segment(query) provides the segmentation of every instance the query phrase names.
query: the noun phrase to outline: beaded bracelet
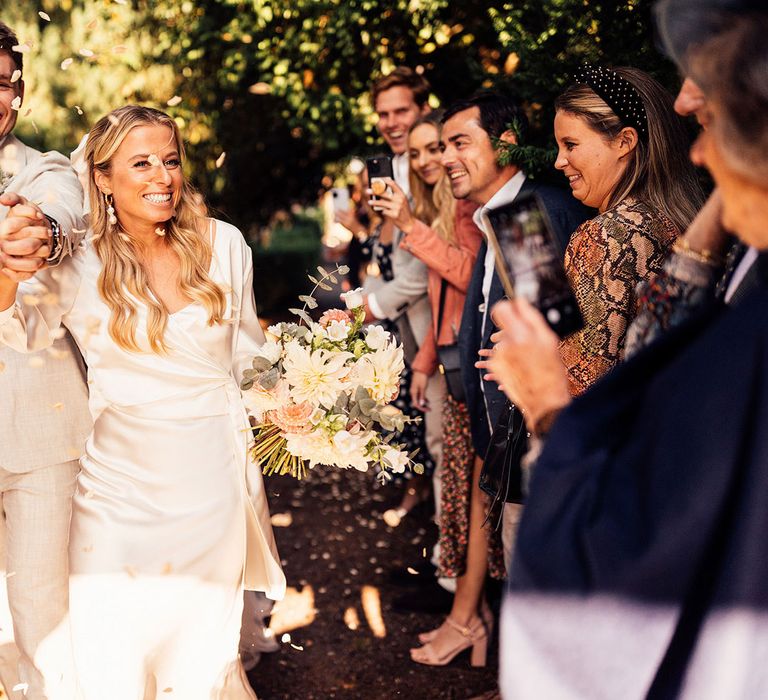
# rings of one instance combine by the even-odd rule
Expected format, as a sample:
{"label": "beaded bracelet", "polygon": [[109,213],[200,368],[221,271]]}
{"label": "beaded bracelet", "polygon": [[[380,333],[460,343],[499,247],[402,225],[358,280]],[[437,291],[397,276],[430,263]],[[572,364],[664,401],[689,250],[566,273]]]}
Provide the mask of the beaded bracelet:
{"label": "beaded bracelet", "polygon": [[673,251],[690,259],[709,266],[716,267],[723,265],[723,260],[720,256],[716,255],[707,249],[695,250],[691,247],[689,241],[680,236],[675,242],[673,246]]}

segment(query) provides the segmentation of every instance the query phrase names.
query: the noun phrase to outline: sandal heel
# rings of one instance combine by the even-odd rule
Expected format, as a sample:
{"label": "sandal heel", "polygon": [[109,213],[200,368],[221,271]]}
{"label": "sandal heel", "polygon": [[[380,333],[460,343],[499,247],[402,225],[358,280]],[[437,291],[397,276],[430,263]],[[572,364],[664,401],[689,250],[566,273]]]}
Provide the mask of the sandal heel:
{"label": "sandal heel", "polygon": [[487,662],[488,640],[488,636],[486,635],[477,640],[472,646],[470,662],[472,667],[485,667]]}

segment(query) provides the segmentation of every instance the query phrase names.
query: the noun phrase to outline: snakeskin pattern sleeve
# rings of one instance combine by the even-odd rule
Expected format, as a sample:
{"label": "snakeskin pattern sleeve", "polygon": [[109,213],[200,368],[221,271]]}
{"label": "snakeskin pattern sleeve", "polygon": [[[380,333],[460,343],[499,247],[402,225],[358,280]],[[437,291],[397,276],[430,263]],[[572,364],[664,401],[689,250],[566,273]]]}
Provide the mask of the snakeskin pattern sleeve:
{"label": "snakeskin pattern sleeve", "polygon": [[636,291],[638,283],[659,272],[679,231],[667,217],[636,200],[627,199],[608,211],[581,225],[573,235],[566,250],[565,267],[585,322],[584,328],[561,342],[560,353],[567,370],[571,395],[579,395],[623,358],[627,330],[637,312]]}

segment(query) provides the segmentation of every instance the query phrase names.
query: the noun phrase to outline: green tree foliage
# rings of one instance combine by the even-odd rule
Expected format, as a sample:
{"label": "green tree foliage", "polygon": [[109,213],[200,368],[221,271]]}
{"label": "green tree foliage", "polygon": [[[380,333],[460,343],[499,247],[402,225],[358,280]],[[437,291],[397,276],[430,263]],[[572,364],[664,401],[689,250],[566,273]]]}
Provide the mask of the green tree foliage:
{"label": "green tree foliage", "polygon": [[[26,56],[30,114],[19,123],[29,140],[64,150],[73,147],[93,120],[108,110],[133,100],[165,108],[179,120],[189,144],[189,171],[214,205],[243,228],[266,222],[273,212],[298,201],[313,201],[330,164],[376,149],[377,140],[368,90],[371,77],[402,63],[419,68],[432,84],[436,101],[448,102],[484,86],[516,91],[525,102],[535,123],[534,140],[545,146],[551,141],[552,101],[575,67],[585,61],[644,67],[674,89],[674,71],[654,50],[650,19],[650,0],[527,0],[463,3],[446,0],[41,0],[41,5],[26,2],[3,7],[3,20],[16,27],[22,41],[34,44]],[[62,60],[73,59],[62,71]]]}

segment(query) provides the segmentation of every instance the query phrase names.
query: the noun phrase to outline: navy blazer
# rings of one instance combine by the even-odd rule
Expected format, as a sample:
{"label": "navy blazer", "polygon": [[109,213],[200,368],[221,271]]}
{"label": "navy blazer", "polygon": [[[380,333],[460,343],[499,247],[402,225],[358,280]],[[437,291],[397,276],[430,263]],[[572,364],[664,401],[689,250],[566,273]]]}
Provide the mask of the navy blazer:
{"label": "navy blazer", "polygon": [[[479,349],[491,347],[490,337],[496,329],[489,316],[484,330],[483,327],[483,299],[482,286],[484,274],[484,264],[487,247],[487,241],[482,244],[476,260],[464,307],[458,341],[461,360],[462,375],[470,418],[473,443],[478,455],[485,456],[490,438],[490,426],[495,426],[506,400],[505,396],[498,388],[497,384],[482,379],[482,374],[474,365],[479,358]],[[571,235],[579,225],[592,216],[592,212],[575,199],[569,191],[543,184],[526,178],[518,196],[532,192],[539,196],[550,218],[563,254]],[[494,271],[489,297],[489,310],[497,302],[506,296],[498,274]]]}

